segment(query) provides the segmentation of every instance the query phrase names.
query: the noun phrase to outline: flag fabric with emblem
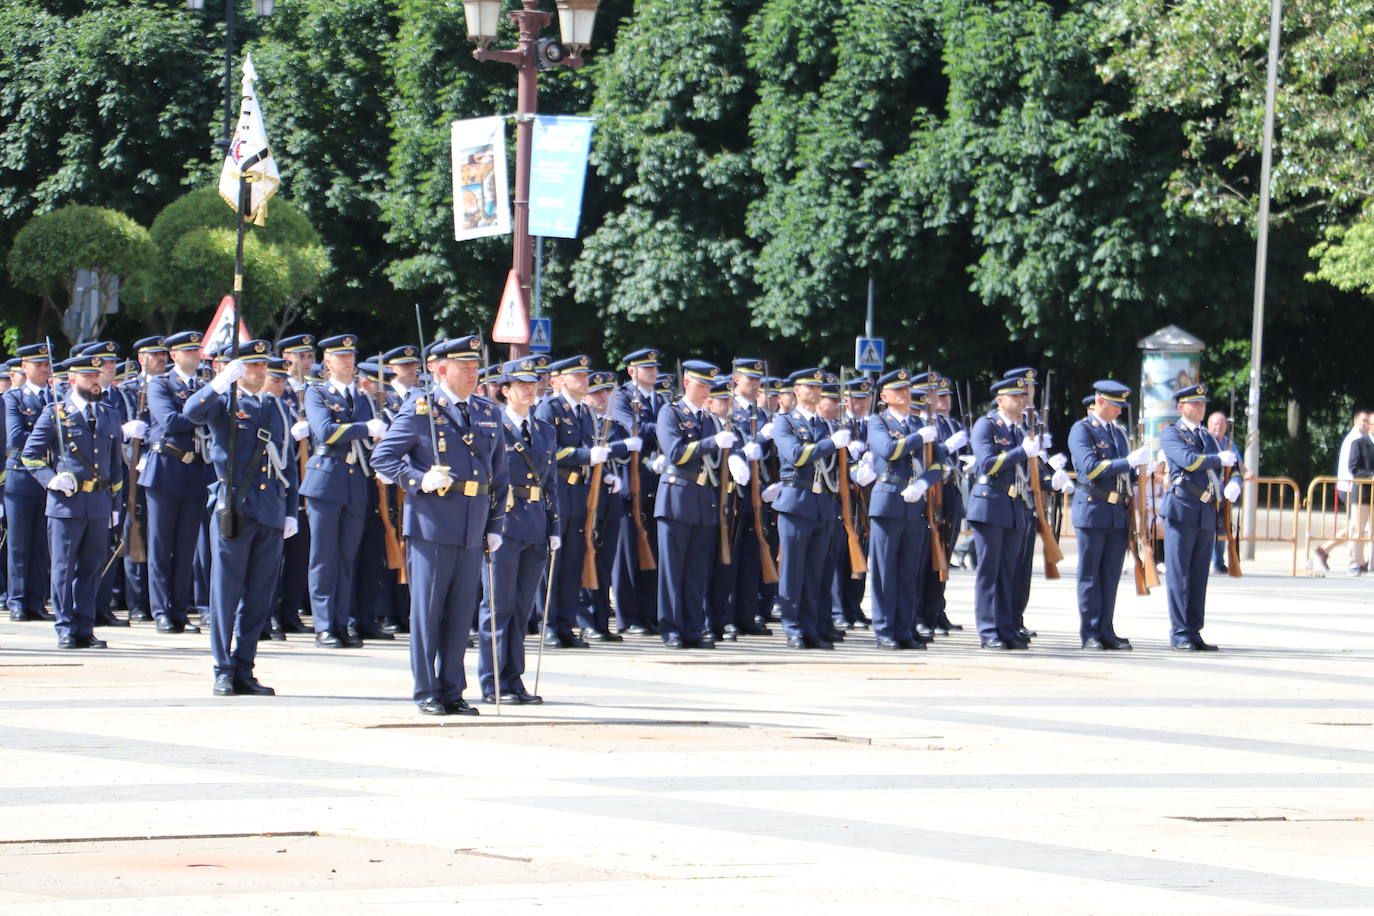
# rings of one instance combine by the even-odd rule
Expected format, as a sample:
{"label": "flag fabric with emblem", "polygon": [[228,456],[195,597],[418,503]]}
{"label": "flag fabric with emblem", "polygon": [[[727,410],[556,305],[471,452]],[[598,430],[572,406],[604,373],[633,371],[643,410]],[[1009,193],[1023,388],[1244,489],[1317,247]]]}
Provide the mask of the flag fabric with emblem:
{"label": "flag fabric with emblem", "polygon": [[219,193],[237,212],[240,193],[240,178],[246,180],[250,189],[249,207],[243,218],[259,226],[265,225],[267,200],[275,193],[280,183],[279,171],[271,154],[255,86],[257,77],[250,55],[246,55],[243,65],[242,94],[239,120],[223,165],[219,182]]}

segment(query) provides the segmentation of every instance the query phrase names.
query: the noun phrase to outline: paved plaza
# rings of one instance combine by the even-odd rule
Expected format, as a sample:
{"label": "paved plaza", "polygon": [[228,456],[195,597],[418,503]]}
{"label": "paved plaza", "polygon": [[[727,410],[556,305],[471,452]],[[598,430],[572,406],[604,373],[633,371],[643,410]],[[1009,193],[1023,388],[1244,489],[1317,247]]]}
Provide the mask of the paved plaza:
{"label": "paved plaza", "polygon": [[952,573],[951,617],[968,627],[924,652],[881,653],[860,633],[830,653],[785,651],[780,637],[722,644],[716,651],[667,651],[656,639],[544,654],[543,707],[483,708],[481,718],[423,719],[410,701],[406,642],[370,643],[363,651],[319,651],[304,636],[262,645],[257,675],[280,696],[213,698],[206,637],[157,635],[149,624],[99,632],[111,649],[58,652],[50,624],[0,622],[0,912],[11,914],[328,912],[651,913],[1330,913],[1374,911],[1374,580],[1289,578],[1286,554],[1266,555],[1243,579],[1212,578],[1205,638],[1222,646],[1220,654],[1178,654],[1168,648],[1164,590],[1137,599],[1124,579],[1116,629],[1136,642],[1133,653],[1086,653],[1078,649],[1071,539],[1060,581],[1036,580],[1027,622],[1041,634],[1031,652],[983,652],[971,625],[972,573]]}

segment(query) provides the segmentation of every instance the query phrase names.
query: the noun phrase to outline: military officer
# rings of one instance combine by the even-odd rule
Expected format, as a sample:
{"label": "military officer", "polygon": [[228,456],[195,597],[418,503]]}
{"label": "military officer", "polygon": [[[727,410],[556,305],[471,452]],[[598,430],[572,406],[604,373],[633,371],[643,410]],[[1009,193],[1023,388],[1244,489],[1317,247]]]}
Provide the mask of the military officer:
{"label": "military officer", "polygon": [[[739,357],[732,362],[733,376],[732,429],[742,438],[739,453],[747,465],[747,474],[737,498],[731,548],[732,565],[726,568],[731,579],[728,599],[728,613],[722,635],[731,638],[740,635],[769,635],[769,631],[761,621],[765,608],[762,603],[764,591],[763,568],[764,558],[756,529],[760,527],[766,532],[768,527],[767,511],[761,502],[761,492],[766,483],[762,478],[763,459],[772,435],[769,415],[758,404],[765,371],[764,360],[753,357]],[[756,518],[753,493],[757,490],[760,494],[759,503],[762,519]]]}
{"label": "military officer", "polygon": [[[584,630],[581,634],[583,639],[589,639],[594,632],[606,641],[619,642],[624,639],[617,631],[621,628],[611,622],[612,605],[610,600],[612,572],[621,534],[621,523],[627,504],[621,497],[628,478],[629,462],[639,460],[640,454],[626,451],[618,456],[613,452],[607,460],[601,480],[602,490],[597,500],[595,519],[588,518],[588,524],[594,524],[592,542],[595,553],[597,585],[596,589],[584,588],[582,597]],[[628,439],[631,434],[610,416],[610,397],[616,386],[616,376],[612,371],[595,371],[589,375],[588,392],[584,402],[590,409],[599,441],[616,441]]]}
{"label": "military officer", "polygon": [[[114,410],[123,430],[123,441],[127,444],[131,439],[130,431],[146,434],[146,427],[129,421],[127,407],[116,385],[120,367],[118,345],[112,341],[95,341],[81,344],[74,348],[74,355],[97,357],[101,360],[97,383],[103,394],[102,399],[105,405]],[[114,614],[113,610],[115,594],[122,586],[123,568],[121,563],[101,561],[102,574],[96,597],[96,626],[128,627],[130,623]],[[119,517],[119,523],[108,532],[107,558],[113,558],[123,547],[121,534],[125,521],[125,500],[115,502],[115,510]],[[121,484],[128,485],[127,466],[121,459],[119,476]],[[120,492],[127,493],[122,487]]]}
{"label": "military officer", "polygon": [[[732,548],[733,532],[738,528],[737,517],[742,491],[750,482],[750,469],[737,447],[703,455],[703,464],[707,474],[707,483],[715,490],[717,497],[716,539],[712,552],[713,559],[707,601],[707,628],[715,640],[725,639],[732,640],[738,637],[733,600],[735,567],[739,560]],[[734,428],[732,396],[733,376],[721,374],[715,377],[712,383],[703,420],[710,421],[704,432],[712,434],[728,429],[741,437],[742,432]]]}
{"label": "military officer", "polygon": [[[1034,517],[1020,545],[1013,597],[1013,610],[1015,621],[1015,632],[1025,642],[1038,635],[1025,626],[1024,615],[1029,600],[1038,530]],[[1052,437],[1044,425],[1045,420],[1035,408],[1037,373],[1032,367],[1021,367],[1009,370],[1004,375],[1005,379],[1022,378],[1026,383],[1026,409],[1022,416],[1022,426],[1027,435],[1036,434],[1043,454],[1051,447]],[[1051,473],[1044,462],[1038,462],[1039,483],[1043,491],[1048,489]],[[1033,491],[1029,498],[1032,513],[1035,513]],[[1028,476],[1028,487],[1035,484]]]}
{"label": "military officer", "polygon": [[[123,400],[128,418],[123,429],[127,443],[129,475],[128,486],[134,489],[137,521],[142,527],[145,549],[147,545],[147,512],[146,493],[137,484],[138,478],[136,469],[144,456],[151,416],[147,393],[152,380],[166,371],[168,352],[163,336],[151,336],[136,341],[134,345],[139,372],[120,384],[119,393]],[[125,581],[125,599],[130,621],[148,621],[152,620],[148,590],[148,565],[146,561],[135,563],[127,552],[124,559]],[[127,543],[136,518],[125,518],[125,537]]]}
{"label": "military officer", "polygon": [[982,648],[999,650],[1028,648],[1030,643],[1017,632],[1015,606],[1025,537],[1033,534],[1033,512],[1027,490],[1027,460],[1041,455],[1040,437],[1028,433],[1022,420],[1026,405],[1027,383],[1023,377],[1000,379],[989,387],[996,400],[996,408],[976,422],[971,436],[975,461],[968,513],[978,556],[975,584],[975,609]]}
{"label": "military officer", "polygon": [[[303,484],[312,446],[310,439],[310,424],[305,414],[304,401],[306,388],[318,382],[309,376],[315,365],[316,338],[313,334],[303,333],[283,338],[277,342],[277,350],[287,367],[286,384],[279,401],[288,411],[292,421],[290,428],[297,465],[298,485]],[[278,604],[274,617],[284,633],[304,633],[308,631],[299,614],[310,610],[308,576],[311,538],[308,517],[303,500],[298,500],[296,511],[298,533],[284,542]]]}
{"label": "military officer", "polygon": [[[554,428],[533,415],[538,377],[532,357],[505,362],[498,376],[505,406],[500,412],[506,466],[510,481],[499,548],[493,551],[484,573],[484,593],[479,615],[480,652],[478,669],[483,702],[496,703],[498,684],[502,703],[541,704],[542,698],[529,692],[522,681],[525,670],[525,634],[541,596],[538,588],[551,557],[558,555],[561,545],[556,489],[558,440]],[[495,619],[497,664],[493,660],[493,615]]]}
{"label": "military officer", "polygon": [[102,359],[98,356],[76,357],[67,364],[70,388],[61,401],[45,407],[23,449],[22,462],[37,482],[47,490],[48,533],[53,564],[53,596],[59,647],[65,649],[104,648],[106,643],[93,637],[100,574],[109,550],[109,530],[119,520],[115,502],[122,488],[121,433],[119,415],[105,400],[99,381]]}
{"label": "military officer", "polygon": [[209,427],[215,476],[216,506],[236,514],[232,535],[222,530],[219,517],[210,524],[213,550],[210,608],[211,617],[210,640],[214,666],[213,695],[274,695],[276,691],[258,681],[254,673],[258,637],[269,625],[284,540],[296,535],[297,462],[291,452],[290,419],[265,386],[272,346],[263,339],[240,344],[240,358],[229,360],[216,376],[189,398],[183,412],[186,420]]}
{"label": "military officer", "polygon": [[[1073,493],[1073,516],[1078,548],[1077,587],[1082,648],[1089,650],[1118,650],[1131,648],[1130,642],[1117,636],[1114,627],[1114,607],[1126,550],[1131,487],[1131,471],[1150,462],[1150,451],[1147,445],[1130,451],[1126,436],[1115,422],[1127,401],[1129,388],[1112,380],[1094,382],[1095,402],[1089,416],[1076,422],[1070,431],[1068,444],[1078,482]],[[1068,472],[1059,467],[1055,472],[1056,490],[1064,487]]]}
{"label": "military officer", "polygon": [[432,345],[434,381],[408,399],[372,455],[377,468],[406,490],[404,533],[408,540],[411,607],[411,665],[415,684],[413,697],[423,715],[475,715],[478,711],[461,698],[466,684],[463,659],[480,595],[483,552],[499,551],[509,483],[501,423],[495,404],[475,395],[482,340],[474,335]]}
{"label": "military officer", "polygon": [[[851,517],[866,555],[868,536],[868,510],[871,481],[859,468],[867,451],[868,424],[873,395],[873,382],[863,376],[843,381],[844,408],[836,426],[847,428],[853,436],[848,446],[851,487]],[[831,581],[831,615],[835,629],[868,629],[871,622],[861,609],[868,574],[853,571],[844,531],[841,527],[837,541],[834,576]],[[860,480],[869,481],[861,485]]]}
{"label": "military officer", "polygon": [[54,400],[49,382],[52,374],[51,355],[46,342],[19,347],[17,351],[24,381],[4,394],[6,457],[6,484],[4,490],[4,504],[8,535],[7,601],[11,621],[53,619],[44,609],[50,589],[49,552],[45,507],[47,501],[44,488],[25,470],[21,455],[43,409]]}
{"label": "military officer", "polygon": [[[625,503],[618,540],[618,551],[612,573],[612,588],[619,627],[633,635],[654,635],[658,633],[656,554],[658,542],[652,533],[658,478],[645,461],[636,466],[632,460],[621,495]],[[661,351],[654,347],[628,353],[623,362],[629,379],[614,391],[611,401],[611,417],[622,428],[641,440],[641,454],[649,457],[660,450],[656,428],[657,418],[666,401],[655,388]],[[643,528],[651,529],[646,539],[649,549],[646,556],[641,556],[639,532]],[[638,483],[639,519],[634,513],[636,479]]]}
{"label": "military officer", "polygon": [[[386,352],[383,357],[384,364],[393,374],[386,384],[383,419],[389,423],[395,416],[410,393],[419,382],[419,348],[414,345],[403,345]],[[409,633],[409,613],[410,601],[408,585],[401,581],[401,576],[392,574],[387,580],[390,592],[386,613],[378,616],[378,628],[385,633]],[[388,485],[386,490],[392,505],[391,511],[398,538],[403,512],[403,490]]]}
{"label": "military officer", "polygon": [[312,538],[309,567],[309,591],[317,646],[324,648],[358,648],[364,643],[348,631],[353,616],[358,555],[369,505],[369,462],[363,443],[381,439],[387,428],[367,398],[360,393],[355,382],[357,339],[354,334],[342,334],[318,341],[323,353],[327,381],[306,388],[305,409],[315,446],[300,493],[306,498]]}
{"label": "military officer", "polygon": [[[932,370],[929,380],[926,409],[927,415],[935,426],[946,456],[947,471],[941,484],[942,519],[941,532],[946,551],[952,553],[963,526],[964,512],[963,487],[963,459],[967,454],[968,434],[961,422],[950,415],[952,390],[950,378]],[[951,630],[962,630],[962,626],[952,622],[947,615],[946,581],[937,575],[927,576],[921,610],[927,619],[918,620],[918,630],[929,629],[935,634],[948,635]]]}
{"label": "military officer", "polygon": [[1217,647],[1204,641],[1199,633],[1204,624],[1206,591],[1212,543],[1218,529],[1217,503],[1223,498],[1234,501],[1240,497],[1241,483],[1235,478],[1223,485],[1218,472],[1234,467],[1239,459],[1234,449],[1224,449],[1202,424],[1206,414],[1207,386],[1199,384],[1181,388],[1174,393],[1181,420],[1160,430],[1160,444],[1168,463],[1169,478],[1162,505],[1165,528],[1165,558],[1172,647],[1179,651],[1215,651]]}

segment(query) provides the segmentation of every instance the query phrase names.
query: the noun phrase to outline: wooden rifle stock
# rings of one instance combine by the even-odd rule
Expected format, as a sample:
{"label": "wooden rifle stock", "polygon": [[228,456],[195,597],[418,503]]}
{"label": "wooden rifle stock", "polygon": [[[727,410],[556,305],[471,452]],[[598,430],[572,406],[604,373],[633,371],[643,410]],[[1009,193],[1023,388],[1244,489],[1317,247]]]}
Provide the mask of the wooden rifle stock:
{"label": "wooden rifle stock", "polygon": [[[931,567],[937,574],[940,581],[947,581],[949,573],[947,555],[943,539],[943,481],[937,480],[926,492],[926,515],[931,534]],[[934,450],[933,443],[924,443],[924,464],[928,470],[933,460]]]}
{"label": "wooden rifle stock", "polygon": [[[581,574],[581,587],[593,591],[599,589],[599,579],[596,568],[595,541],[596,523],[599,506],[601,485],[604,478],[604,468],[607,463],[603,461],[592,469],[589,481],[589,488],[586,505],[586,520],[584,524],[584,553]],[[595,444],[604,445],[609,435],[610,418],[608,406],[607,415],[603,420],[601,432]],[[631,453],[631,459],[637,456]]]}
{"label": "wooden rifle stock", "polygon": [[1134,580],[1137,595],[1144,596],[1150,593],[1141,552],[1140,524],[1143,520],[1142,506],[1144,501],[1139,488],[1136,493],[1131,505],[1127,507],[1127,538],[1128,548],[1133,558]]}
{"label": "wooden rifle stock", "polygon": [[[779,578],[777,567],[764,530],[764,513],[761,495],[761,485],[760,478],[763,462],[756,460],[750,462],[750,501],[754,516],[754,532],[759,551],[763,584],[776,584]],[[757,434],[757,416],[751,410],[751,437]]]}
{"label": "wooden rifle stock", "polygon": [[[400,585],[408,585],[408,576],[404,550],[405,544],[403,536],[399,530],[397,530],[398,540],[402,548],[402,562],[397,571],[397,580]],[[404,512],[404,496],[405,492],[402,487],[396,486],[395,491],[396,496],[395,513],[395,518],[403,526]]]}
{"label": "wooden rifle stock", "polygon": [[[637,566],[640,571],[652,571],[658,568],[648,539],[642,511],[640,460],[641,453],[634,453],[630,462],[631,509],[636,535]],[[631,404],[635,422],[634,435],[638,437],[640,401],[635,397]]]}
{"label": "wooden rifle stock", "polygon": [[[1154,483],[1148,466],[1142,466],[1138,469],[1134,511],[1138,514],[1135,529],[1135,537],[1138,544],[1138,550],[1142,557],[1144,583],[1147,590],[1160,586],[1154,550],[1153,523],[1153,514],[1149,509],[1147,494],[1152,495]],[[1144,444],[1144,420],[1140,419],[1137,426],[1137,447]]]}
{"label": "wooden rifle stock", "polygon": [[[142,522],[137,512],[138,474],[137,468],[142,456],[143,439],[138,439],[133,442],[129,471],[128,492],[126,498],[126,510],[129,521],[128,535],[126,540],[128,557],[131,562],[144,564],[147,560],[146,543]],[[142,384],[140,388],[135,419],[142,419],[146,401],[146,384]]]}
{"label": "wooden rifle stock", "polygon": [[[1238,538],[1233,528],[1232,517],[1232,503],[1228,500],[1223,500],[1220,506],[1219,519],[1224,526],[1227,546],[1227,577],[1238,578],[1242,577],[1238,545]],[[1227,470],[1223,483],[1223,487],[1233,478],[1235,471],[1234,467]]]}
{"label": "wooden rifle stock", "polygon": [[[393,517],[388,485],[383,482],[374,470],[374,478],[378,492],[379,503],[378,509],[383,528],[386,567],[390,570],[403,570],[405,566],[405,553],[398,535]],[[377,357],[377,373],[375,379],[377,389],[373,404],[374,419],[382,419],[384,410],[383,375],[383,356],[379,353]]]}
{"label": "wooden rifle stock", "polygon": [[1042,543],[1043,558],[1045,569],[1045,578],[1057,580],[1060,576],[1057,564],[1065,558],[1045,515],[1043,492],[1040,483],[1038,458],[1032,457],[1027,461],[1037,520],[1037,524]]}
{"label": "wooden rifle stock", "polygon": [[849,481],[848,462],[849,453],[847,448],[840,448],[837,453],[838,457],[838,484],[843,526],[846,534],[850,563],[851,575],[856,576],[867,572],[866,557],[853,518],[851,492]]}

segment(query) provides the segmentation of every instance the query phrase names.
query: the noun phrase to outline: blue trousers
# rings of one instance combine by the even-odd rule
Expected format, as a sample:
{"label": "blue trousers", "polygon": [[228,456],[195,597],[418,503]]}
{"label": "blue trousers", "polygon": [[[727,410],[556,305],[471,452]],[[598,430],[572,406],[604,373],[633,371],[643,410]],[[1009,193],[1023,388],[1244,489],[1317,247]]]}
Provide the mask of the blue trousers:
{"label": "blue trousers", "polygon": [[1080,639],[1112,639],[1116,637],[1114,626],[1114,609],[1127,546],[1127,532],[1124,528],[1076,528],[1078,547],[1077,589],[1080,619]]}
{"label": "blue trousers", "polygon": [[610,600],[613,571],[620,533],[618,517],[604,518],[599,525],[600,540],[594,542],[598,588],[594,590],[583,589],[580,602],[579,625],[605,632],[615,632],[610,622],[612,609]]}
{"label": "blue trousers", "polygon": [[749,502],[747,492],[741,501],[739,514],[732,546],[732,564],[730,568],[730,589],[729,606],[733,617],[725,623],[733,623],[738,627],[753,626],[754,620],[761,612],[762,578],[762,562],[758,540],[755,530],[755,515]]}
{"label": "blue trousers", "polygon": [[975,579],[975,614],[981,640],[1001,639],[1007,641],[1013,638],[1017,627],[1014,603],[1027,528],[1004,527],[983,522],[970,521],[978,558]]}
{"label": "blue trousers", "polygon": [[1215,535],[1214,527],[1199,528],[1172,522],[1165,519],[1165,533],[1166,583],[1172,643],[1198,640],[1204,623],[1206,590],[1208,582],[1209,566]]}
{"label": "blue trousers", "polygon": [[207,514],[203,495],[184,497],[153,489],[145,489],[148,512],[147,536],[149,606],[153,615],[184,624],[190,611],[196,608],[193,580],[195,574],[194,559],[202,524]]}
{"label": "blue trousers", "polygon": [[[5,489],[4,499],[6,520],[9,534],[7,545],[8,554],[7,603],[9,609],[37,613],[43,610],[48,599],[50,590],[50,562],[49,539],[46,512],[46,495],[40,490],[37,496],[16,495],[12,486]],[[26,472],[10,470],[10,475]]]}
{"label": "blue trousers", "polygon": [[380,515],[377,511],[378,501],[376,490],[374,486],[369,489],[369,506],[366,513],[357,558],[355,578],[355,597],[350,611],[349,624],[364,632],[376,631],[378,627],[378,618],[392,616],[391,600],[393,596],[392,585],[395,581],[395,572],[386,568],[385,534]]}
{"label": "blue trousers", "polygon": [[824,575],[827,553],[831,550],[832,523],[814,521],[785,513],[778,513],[777,518],[781,553],[778,589],[778,607],[785,635],[789,638],[819,639],[821,616],[829,606],[829,593]]}
{"label": "blue trousers", "polygon": [[[312,497],[308,499],[311,536],[308,581],[314,628],[317,633],[328,631],[341,636],[346,634],[349,621],[353,615],[354,593],[358,557],[365,519],[366,504],[339,503]],[[474,608],[481,587],[475,577],[471,583]]]}
{"label": "blue trousers", "polygon": [[464,669],[464,658],[468,637],[482,593],[483,552],[480,548],[466,549],[412,537],[408,539],[408,573],[411,601],[411,632],[410,655],[414,687],[413,698],[417,704],[430,700],[448,703],[459,700],[467,684]]}
{"label": "blue trousers", "polygon": [[495,692],[492,638],[492,617],[495,616],[501,691],[506,692],[523,688],[522,678],[525,672],[525,640],[529,622],[535,613],[543,596],[538,587],[547,564],[549,553],[547,541],[529,542],[508,536],[483,569],[484,590],[479,615],[479,647],[478,674],[483,697]]}
{"label": "blue trousers", "polygon": [[[619,532],[611,580],[618,625],[623,629],[635,625],[656,626],[658,615],[657,603],[658,573],[654,570],[642,570],[638,569],[637,530],[630,510],[631,502],[625,500],[625,512],[619,519]],[[646,495],[642,506],[649,517],[645,526],[652,526],[652,499]],[[659,545],[651,529],[648,534],[651,552],[656,553]]]}
{"label": "blue trousers", "polygon": [[919,597],[923,588],[929,565],[929,528],[927,522],[875,517],[870,519],[870,539],[869,562],[872,591],[872,626],[875,636],[901,641],[913,639]]}
{"label": "blue trousers", "polygon": [[93,634],[101,566],[106,559],[109,547],[109,517],[97,519],[48,518],[48,536],[52,567],[55,627],[59,637],[87,637]]}
{"label": "blue trousers", "polygon": [[1035,516],[1032,510],[1029,514],[1030,521],[1027,526],[1019,532],[1024,537],[1019,546],[1018,564],[1015,572],[1014,591],[1012,602],[1014,621],[1013,630],[1024,628],[1024,613],[1028,605],[1033,575],[1034,560],[1038,530]]}
{"label": "blue trousers", "polygon": [[252,678],[259,637],[270,618],[275,585],[284,542],[282,530],[260,524],[247,515],[242,515],[238,536],[228,541],[220,537],[218,525],[210,525],[213,555],[210,606],[210,643],[216,676],[228,675],[238,682]]}
{"label": "blue trousers", "polygon": [[[148,563],[134,563],[127,552],[122,561],[124,572],[123,595],[123,604],[126,609],[132,611],[150,611],[148,587]],[[142,524],[145,551],[148,545],[147,539],[148,533],[147,520],[146,489],[139,487],[136,496],[137,513]],[[132,524],[132,516],[125,515],[124,534],[127,542]]]}
{"label": "blue trousers", "polygon": [[549,613],[548,632],[556,633],[561,637],[571,637],[581,611],[581,570],[586,547],[584,538],[586,518],[585,513],[579,516],[559,517],[559,533],[562,543],[549,573],[553,578],[552,602]]}
{"label": "blue trousers", "polygon": [[688,642],[699,640],[706,634],[708,590],[717,530],[713,525],[697,525],[661,518],[657,520],[659,577],[658,598],[658,627],[664,640],[676,636]]}
{"label": "blue trousers", "polygon": [[308,575],[311,537],[308,513],[302,509],[298,514],[298,533],[284,542],[282,557],[282,570],[278,582],[278,604],[276,612],[280,621],[292,614],[310,613]]}

